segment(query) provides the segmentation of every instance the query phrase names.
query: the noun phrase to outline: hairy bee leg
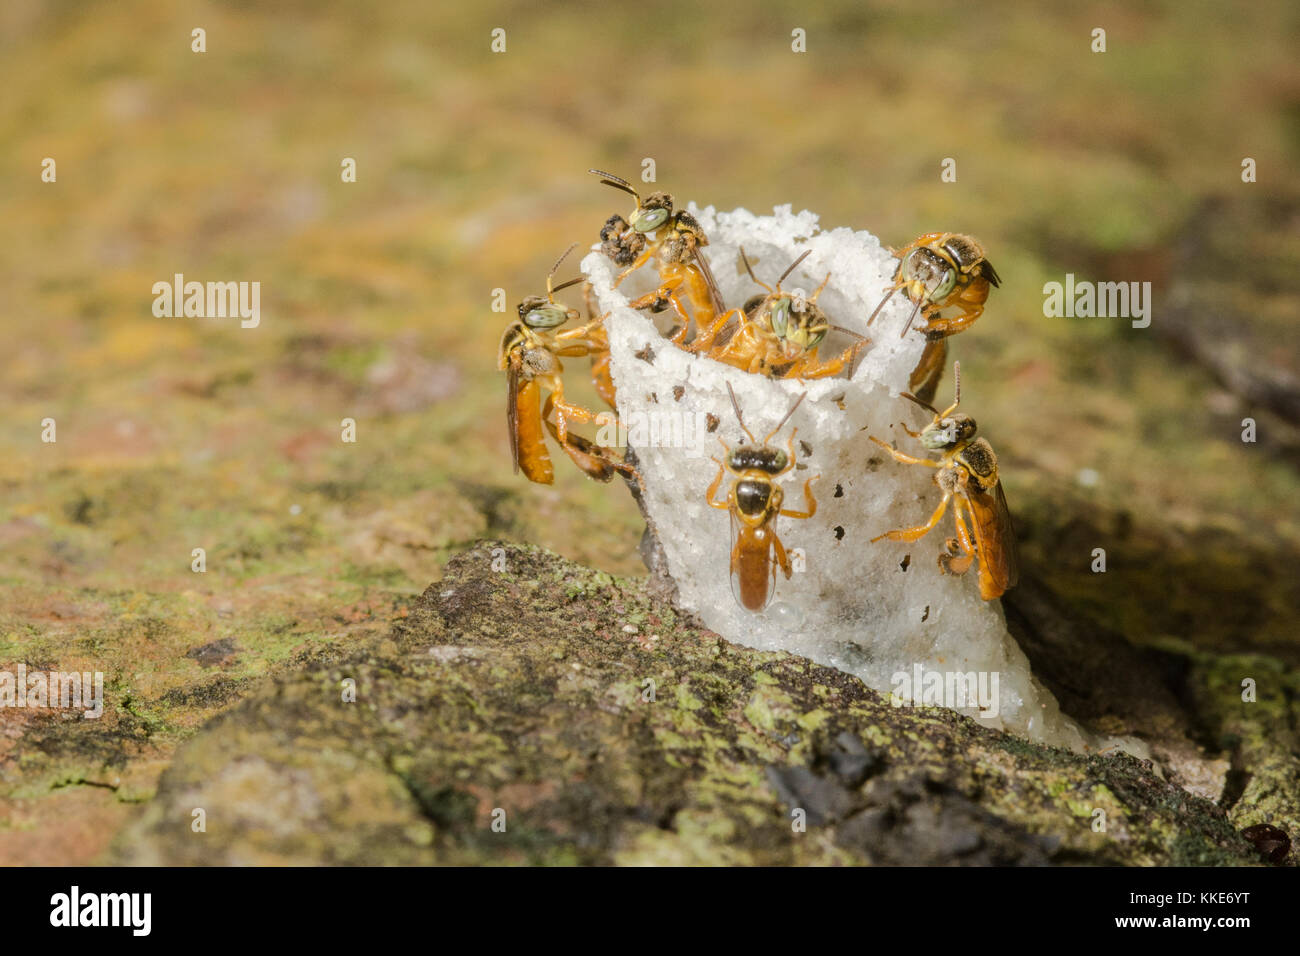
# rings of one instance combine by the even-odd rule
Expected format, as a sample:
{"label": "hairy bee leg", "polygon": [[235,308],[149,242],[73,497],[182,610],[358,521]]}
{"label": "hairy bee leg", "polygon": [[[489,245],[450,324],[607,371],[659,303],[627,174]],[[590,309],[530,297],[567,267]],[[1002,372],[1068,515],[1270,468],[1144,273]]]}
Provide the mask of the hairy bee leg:
{"label": "hairy bee leg", "polygon": [[924,465],[936,468],[943,467],[942,463],[926,459],[916,458],[905,454],[899,451],[875,436],[869,436],[870,440],[876,443],[890,453],[897,461],[908,464]]}
{"label": "hairy bee leg", "polygon": [[872,543],[888,538],[894,541],[916,541],[934,528],[943,516],[947,509],[951,495],[946,493],[928,522],[924,525],[906,529],[893,530],[871,539]]}
{"label": "hairy bee leg", "polygon": [[805,508],[806,510],[802,512],[791,510],[782,509],[779,513],[783,516],[802,519],[812,518],[816,513],[817,509],[817,501],[812,495],[810,487],[813,481],[817,480],[822,476],[816,475],[806,481],[804,485]]}
{"label": "hairy bee leg", "polygon": [[938,560],[939,566],[944,573],[956,575],[965,574],[970,568],[976,557],[975,547],[970,537],[965,518],[966,513],[965,504],[959,497],[954,503],[954,516],[958,539],[949,541],[949,550],[953,551],[951,544],[958,544],[962,552],[962,555],[940,553]]}
{"label": "hairy bee leg", "polygon": [[977,555],[977,549],[971,536],[967,522],[967,511],[966,504],[962,499],[958,498],[955,503],[955,522],[959,541],[965,553],[973,558]]}
{"label": "hairy bee leg", "polygon": [[613,285],[616,289],[620,283],[630,274],[645,264],[651,257],[654,251],[647,249],[627,268],[622,271],[615,279]]}

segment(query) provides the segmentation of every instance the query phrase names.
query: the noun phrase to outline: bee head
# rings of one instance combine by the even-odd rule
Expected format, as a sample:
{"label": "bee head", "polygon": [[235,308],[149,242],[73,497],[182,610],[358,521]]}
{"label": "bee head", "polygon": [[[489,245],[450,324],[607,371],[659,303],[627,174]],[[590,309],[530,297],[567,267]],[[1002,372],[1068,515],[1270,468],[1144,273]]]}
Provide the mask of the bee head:
{"label": "bee head", "polygon": [[921,431],[920,441],[925,447],[932,450],[949,450],[970,439],[975,435],[977,427],[974,418],[963,413],[953,413],[938,417]]}
{"label": "bee head", "polygon": [[528,296],[518,306],[518,313],[521,320],[527,327],[534,329],[548,329],[557,327],[571,318],[577,317],[577,312],[554,303],[544,296]]}
{"label": "bee head", "polygon": [[908,295],[916,302],[926,301],[937,302],[949,295],[956,284],[958,269],[956,264],[946,253],[926,247],[919,247],[908,254],[901,265],[902,275],[907,287]]}
{"label": "bee head", "polygon": [[767,446],[742,445],[729,451],[727,464],[732,471],[739,472],[756,470],[775,475],[785,470],[788,463],[788,456],[784,450]]}
{"label": "bee head", "polygon": [[673,198],[669,193],[655,192],[640,201],[630,220],[630,224],[637,233],[652,233],[661,227],[671,218],[673,211]]}

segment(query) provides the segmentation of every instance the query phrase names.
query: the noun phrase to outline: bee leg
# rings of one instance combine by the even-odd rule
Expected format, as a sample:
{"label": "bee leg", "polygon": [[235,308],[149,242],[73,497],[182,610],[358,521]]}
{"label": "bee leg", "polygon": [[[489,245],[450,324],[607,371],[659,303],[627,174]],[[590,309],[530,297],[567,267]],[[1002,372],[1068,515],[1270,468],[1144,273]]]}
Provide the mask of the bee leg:
{"label": "bee leg", "polygon": [[940,317],[937,311],[927,318],[926,335],[946,337],[965,330],[979,318],[984,310],[984,303],[988,295],[987,280],[976,279],[951,300],[951,304],[962,307],[962,312],[947,319]]}
{"label": "bee leg", "polygon": [[[635,468],[610,453],[608,449],[577,434],[568,432],[567,423],[559,413],[555,415],[556,421],[552,421],[552,414],[555,410],[554,395],[549,395],[543,408],[542,418],[553,437],[579,468],[591,478],[604,482],[610,481],[616,472],[636,481],[639,487],[643,487],[641,475]],[[558,422],[564,422],[563,428]]]}
{"label": "bee leg", "polygon": [[946,543],[947,550],[939,553],[937,563],[942,573],[955,576],[963,575],[968,572],[974,560],[974,555],[963,554],[960,548],[960,544],[956,538],[950,538]]}
{"label": "bee leg", "polygon": [[720,502],[714,499],[719,488],[725,473],[725,468],[722,462],[718,462],[719,466],[718,474],[709,486],[706,492],[706,498],[710,506],[719,509],[730,509],[730,493],[727,498]]}
{"label": "bee leg", "polygon": [[872,544],[886,538],[895,541],[916,541],[934,528],[943,516],[947,508],[951,495],[946,493],[928,522],[924,525],[906,529],[893,530],[871,539]]}
{"label": "bee leg", "polygon": [[[574,343],[571,348],[585,347],[589,351],[593,350],[603,344],[607,347],[607,336],[604,332],[603,324],[608,312],[590,321],[584,325],[572,328],[556,334],[555,338],[556,342]],[[587,354],[584,352],[573,352],[567,354]]]}
{"label": "bee leg", "polygon": [[562,421],[567,418],[579,423],[596,423],[596,414],[585,408],[566,401],[564,397],[562,388],[555,388],[548,399],[553,402],[557,415]]}
{"label": "bee leg", "polygon": [[959,497],[954,504],[957,538],[947,541],[948,553],[940,553],[938,560],[939,566],[944,573],[959,575],[966,573],[976,558],[976,551],[966,524],[966,510],[963,500]]}
{"label": "bee leg", "polygon": [[598,354],[593,360],[591,368],[591,381],[600,398],[612,408],[616,408],[616,392],[610,371],[611,353],[607,349]]}
{"label": "bee leg", "polygon": [[[707,331],[701,331],[687,348],[689,352],[697,353],[710,347],[717,336],[734,314],[739,314],[742,326],[745,321],[743,310],[734,309],[717,316]],[[739,329],[732,338],[732,342],[740,333]]]}
{"label": "bee leg", "polygon": [[630,274],[635,271],[647,262],[652,254],[652,250],[647,249],[627,268],[620,273],[616,278],[613,284],[615,288]]}
{"label": "bee leg", "polygon": [[733,546],[730,557],[730,573],[734,575],[738,571],[741,549],[743,538],[737,534],[736,542]]}
{"label": "bee leg", "polygon": [[568,443],[568,431],[569,419],[581,423],[596,423],[596,415],[588,410],[565,400],[562,379],[556,374],[553,379],[543,415],[543,419],[549,419],[550,413],[554,411],[556,428],[555,437],[562,444]]}
{"label": "bee leg", "polygon": [[783,516],[802,519],[812,518],[815,514],[817,509],[817,503],[811,492],[810,487],[813,481],[817,480],[822,476],[816,475],[807,480],[804,485],[805,511],[801,512],[792,510],[783,509],[779,512]]}
{"label": "bee leg", "polygon": [[875,436],[869,436],[870,440],[876,443],[890,453],[894,458],[900,462],[908,464],[924,465],[937,468],[943,467],[941,463],[926,459],[916,458],[905,454],[899,451]]}
{"label": "bee leg", "polygon": [[893,254],[898,258],[902,259],[907,253],[920,246],[934,242],[942,238],[946,234],[941,232],[923,234],[899,249],[893,251]]}
{"label": "bee leg", "polygon": [[771,542],[778,564],[786,579],[791,579],[793,571],[785,548],[777,535],[773,532],[771,535]]}
{"label": "bee leg", "polygon": [[815,379],[837,375],[854,362],[858,353],[869,343],[865,341],[855,343],[847,348],[838,357],[819,363],[810,359],[797,364],[786,377],[797,377],[801,379]]}
{"label": "bee leg", "polygon": [[679,322],[678,329],[669,339],[675,344],[681,346],[690,328],[692,317],[683,306],[679,290],[682,280],[679,276],[668,279],[656,290],[630,303],[629,307],[636,309],[647,308],[662,300],[666,300],[673,310]]}

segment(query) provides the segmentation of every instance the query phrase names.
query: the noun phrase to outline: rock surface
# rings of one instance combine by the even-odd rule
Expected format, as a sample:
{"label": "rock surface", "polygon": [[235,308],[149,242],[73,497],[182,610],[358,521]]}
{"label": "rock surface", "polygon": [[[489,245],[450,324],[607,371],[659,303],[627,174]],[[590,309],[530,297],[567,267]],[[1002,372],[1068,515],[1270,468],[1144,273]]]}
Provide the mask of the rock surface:
{"label": "rock surface", "polygon": [[[946,710],[895,708],[853,677],[795,656],[734,646],[647,595],[644,585],[588,570],[538,549],[482,543],[456,557],[389,637],[268,682],[185,745],[161,779],[157,796],[115,843],[113,861],[138,864],[340,863],[745,864],[867,863],[884,864],[1247,864],[1260,857],[1222,808],[1159,777],[1150,765],[1126,755],[1082,756],[1029,743]],[[203,809],[207,830],[192,832],[195,809]],[[343,701],[347,680],[356,681],[356,701]]]}

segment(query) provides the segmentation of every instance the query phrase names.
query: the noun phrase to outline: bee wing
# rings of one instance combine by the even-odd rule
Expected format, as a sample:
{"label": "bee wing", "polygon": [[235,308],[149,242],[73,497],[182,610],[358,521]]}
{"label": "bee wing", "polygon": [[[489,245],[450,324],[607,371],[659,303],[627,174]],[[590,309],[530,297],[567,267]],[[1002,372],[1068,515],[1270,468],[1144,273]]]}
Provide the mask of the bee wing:
{"label": "bee wing", "polygon": [[721,315],[726,311],[716,281],[706,258],[700,248],[696,247],[694,251],[694,257],[697,265],[705,281],[717,315]]}
{"label": "bee wing", "polygon": [[514,473],[518,473],[520,469],[519,438],[518,429],[519,417],[520,381],[520,369],[521,359],[516,355],[511,355],[507,361],[507,371],[508,381],[506,410],[510,448],[512,456]]}
{"label": "bee wing", "polygon": [[979,271],[981,276],[986,279],[989,283],[995,287],[1000,287],[1000,278],[996,271],[990,262],[984,259],[981,263]]}
{"label": "bee wing", "polygon": [[999,480],[991,493],[968,488],[964,495],[971,517],[975,544],[978,552],[980,595],[986,600],[995,599],[1018,582],[1018,562],[1015,534],[1003,489]]}

